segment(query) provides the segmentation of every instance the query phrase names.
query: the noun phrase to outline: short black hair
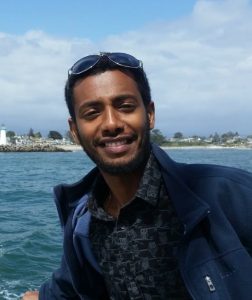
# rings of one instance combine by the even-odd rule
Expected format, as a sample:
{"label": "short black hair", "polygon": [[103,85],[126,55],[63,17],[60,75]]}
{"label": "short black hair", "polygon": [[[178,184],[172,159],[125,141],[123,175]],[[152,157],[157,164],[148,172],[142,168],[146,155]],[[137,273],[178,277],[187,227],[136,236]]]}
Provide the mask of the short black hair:
{"label": "short black hair", "polygon": [[76,121],[76,118],[74,110],[74,102],[73,89],[77,80],[86,78],[86,77],[97,74],[102,73],[108,70],[120,70],[124,71],[126,70],[131,73],[137,85],[145,106],[145,107],[150,103],[151,99],[151,91],[150,87],[145,71],[141,68],[130,68],[118,65],[109,60],[105,55],[94,67],[83,74],[80,75],[70,76],[67,81],[65,85],[65,100],[71,117],[73,121]]}

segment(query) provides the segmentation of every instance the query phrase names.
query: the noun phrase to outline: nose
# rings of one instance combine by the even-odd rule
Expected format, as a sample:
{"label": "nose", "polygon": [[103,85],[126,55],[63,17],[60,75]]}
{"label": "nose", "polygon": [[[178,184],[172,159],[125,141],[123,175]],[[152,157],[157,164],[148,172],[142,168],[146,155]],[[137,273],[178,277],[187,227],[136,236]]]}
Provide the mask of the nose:
{"label": "nose", "polygon": [[120,117],[113,107],[107,107],[104,112],[104,116],[102,122],[102,132],[104,136],[115,136],[122,132],[123,132],[123,124],[121,119],[120,121]]}

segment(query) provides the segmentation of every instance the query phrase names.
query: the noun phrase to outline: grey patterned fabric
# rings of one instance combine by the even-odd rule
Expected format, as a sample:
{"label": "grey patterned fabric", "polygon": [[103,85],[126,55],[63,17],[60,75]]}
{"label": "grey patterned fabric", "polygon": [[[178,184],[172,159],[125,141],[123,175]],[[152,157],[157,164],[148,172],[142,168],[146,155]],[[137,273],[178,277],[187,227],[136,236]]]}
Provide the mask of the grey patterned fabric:
{"label": "grey patterned fabric", "polygon": [[145,299],[149,300],[160,299],[191,299],[181,278],[176,257],[176,253],[182,236],[182,228],[167,194],[158,165],[153,155],[150,155],[138,190],[133,200],[127,205],[121,209],[119,217],[116,219],[106,213],[101,205],[108,194],[108,189],[101,176],[98,178],[94,186],[93,191],[89,200],[89,208],[92,215],[90,230],[90,238],[94,253],[101,267],[108,291],[111,299]]}

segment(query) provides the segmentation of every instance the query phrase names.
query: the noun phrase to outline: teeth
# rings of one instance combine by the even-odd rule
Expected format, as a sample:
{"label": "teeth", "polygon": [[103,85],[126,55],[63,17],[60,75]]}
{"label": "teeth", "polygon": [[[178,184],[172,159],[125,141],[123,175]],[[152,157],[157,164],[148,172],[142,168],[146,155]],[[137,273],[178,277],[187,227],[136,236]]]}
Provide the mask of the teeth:
{"label": "teeth", "polygon": [[115,147],[126,144],[126,140],[122,140],[124,141],[110,142],[105,143],[105,146],[108,147]]}

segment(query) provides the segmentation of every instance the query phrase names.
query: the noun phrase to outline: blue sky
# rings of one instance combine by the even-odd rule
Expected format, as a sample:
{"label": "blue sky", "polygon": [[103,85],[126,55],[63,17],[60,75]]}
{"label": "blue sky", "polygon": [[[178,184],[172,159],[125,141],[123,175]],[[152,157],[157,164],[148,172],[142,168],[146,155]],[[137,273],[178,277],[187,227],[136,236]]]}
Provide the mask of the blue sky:
{"label": "blue sky", "polygon": [[237,131],[243,135],[252,134],[251,122],[252,104],[252,5],[251,0],[169,0],[152,1],[148,0],[110,1],[30,1],[9,0],[0,2],[0,123],[4,123],[8,129],[21,133],[27,133],[30,127],[45,134],[50,130],[66,131],[68,113],[64,104],[63,89],[68,68],[80,57],[100,51],[117,51],[131,53],[143,61],[152,89],[152,96],[156,106],[156,126],[169,136],[180,130],[186,135],[198,134],[205,135],[216,132]]}
{"label": "blue sky", "polygon": [[149,0],[134,0],[120,1],[116,0],[104,1],[100,0],[96,1],[78,0],[70,1],[50,0],[39,1],[25,0],[23,1],[15,0],[0,2],[0,29],[5,32],[15,34],[22,34],[30,30],[41,30],[49,34],[64,37],[85,37],[94,40],[103,39],[106,35],[118,34],[139,28],[149,24],[161,21],[173,20],[191,12],[195,1],[187,0],[176,1],[162,0],[155,1]]}

